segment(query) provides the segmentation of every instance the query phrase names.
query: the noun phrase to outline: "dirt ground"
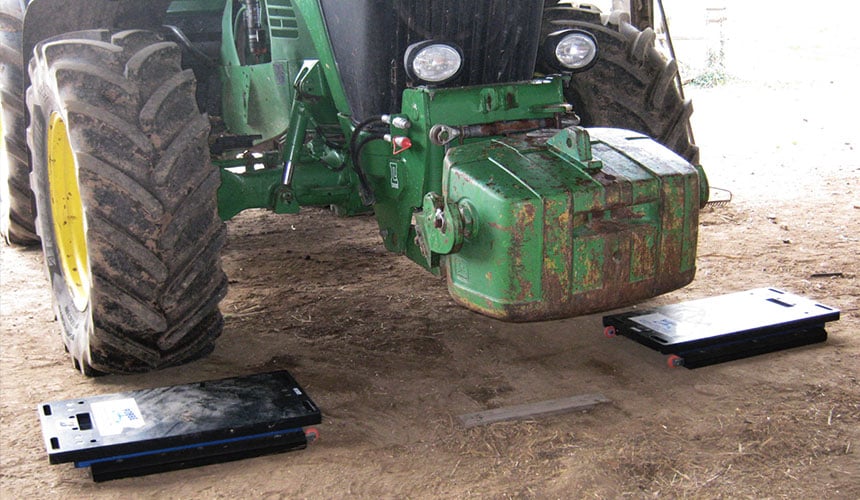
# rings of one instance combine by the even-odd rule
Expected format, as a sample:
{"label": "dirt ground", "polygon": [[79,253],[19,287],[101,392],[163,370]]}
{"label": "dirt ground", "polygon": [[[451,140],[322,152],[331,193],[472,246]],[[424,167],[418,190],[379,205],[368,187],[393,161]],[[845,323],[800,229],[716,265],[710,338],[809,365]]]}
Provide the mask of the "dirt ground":
{"label": "dirt ground", "polygon": [[[232,287],[222,306],[227,326],[212,355],[196,363],[147,375],[88,379],[74,373],[60,342],[38,251],[2,248],[0,305],[0,497],[124,498],[409,498],[413,497],[568,498],[672,497],[721,498],[860,498],[860,281],[860,142],[855,119],[860,114],[850,70],[832,64],[844,46],[826,54],[785,44],[785,59],[796,56],[822,70],[775,82],[750,74],[715,89],[689,88],[696,105],[694,126],[713,185],[733,191],[732,204],[702,213],[697,279],[689,286],[639,306],[670,303],[769,285],[804,295],[841,310],[841,319],[828,325],[828,342],[694,370],[666,368],[663,356],[624,338],[605,339],[599,315],[535,324],[505,324],[459,308],[448,298],[444,283],[402,257],[389,255],[382,246],[372,217],[341,219],[314,209],[293,217],[248,212],[231,221],[224,263]],[[263,372],[288,368],[323,409],[322,438],[308,450],[100,484],[92,483],[86,471],[48,464],[35,411],[39,402]],[[455,416],[486,409],[584,394],[601,393],[612,401],[589,411],[463,430]],[[815,278],[818,273],[841,273],[833,277]]]}

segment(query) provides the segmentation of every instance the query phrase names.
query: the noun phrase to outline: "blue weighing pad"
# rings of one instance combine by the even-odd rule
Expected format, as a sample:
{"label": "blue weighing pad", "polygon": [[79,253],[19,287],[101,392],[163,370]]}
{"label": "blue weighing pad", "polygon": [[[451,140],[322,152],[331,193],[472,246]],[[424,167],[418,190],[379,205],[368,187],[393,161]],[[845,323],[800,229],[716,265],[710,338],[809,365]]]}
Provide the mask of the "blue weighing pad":
{"label": "blue weighing pad", "polygon": [[77,467],[90,467],[95,482],[142,475],[304,448],[317,432],[303,427],[321,423],[321,411],[286,370],[242,377],[44,403],[38,407],[43,436],[49,459],[52,464],[74,462]]}

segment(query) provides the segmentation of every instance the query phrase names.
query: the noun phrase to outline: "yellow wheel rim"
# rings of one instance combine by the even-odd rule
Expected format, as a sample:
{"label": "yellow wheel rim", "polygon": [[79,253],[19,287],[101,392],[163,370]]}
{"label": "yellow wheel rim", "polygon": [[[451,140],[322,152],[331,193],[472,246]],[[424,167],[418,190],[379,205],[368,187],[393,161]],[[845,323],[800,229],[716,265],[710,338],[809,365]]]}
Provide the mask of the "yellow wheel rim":
{"label": "yellow wheel rim", "polygon": [[76,308],[81,312],[85,309],[89,301],[91,281],[86,236],[86,226],[77,173],[77,167],[70,143],[66,125],[58,113],[53,113],[49,122],[47,142],[48,177],[55,238],[57,244],[60,264]]}

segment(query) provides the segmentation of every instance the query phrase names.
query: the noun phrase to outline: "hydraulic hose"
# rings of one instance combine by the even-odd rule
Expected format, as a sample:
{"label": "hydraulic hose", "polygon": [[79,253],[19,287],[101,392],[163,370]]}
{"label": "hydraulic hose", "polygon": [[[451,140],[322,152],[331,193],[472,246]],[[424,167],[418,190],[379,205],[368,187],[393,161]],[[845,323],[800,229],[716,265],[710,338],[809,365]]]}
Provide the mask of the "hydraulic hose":
{"label": "hydraulic hose", "polygon": [[365,128],[366,128],[377,123],[384,123],[380,114],[369,118],[357,124],[350,138],[348,151],[351,157],[355,158],[357,141],[358,143],[358,138]]}
{"label": "hydraulic hose", "polygon": [[371,141],[382,139],[382,134],[378,132],[370,132],[373,134],[363,139],[359,143],[358,138],[364,130],[378,123],[384,123],[381,116],[373,116],[359,123],[354,129],[349,142],[348,156],[352,158],[353,168],[359,179],[361,200],[366,207],[375,204],[375,196],[365,174],[361,165],[361,153],[364,147]]}

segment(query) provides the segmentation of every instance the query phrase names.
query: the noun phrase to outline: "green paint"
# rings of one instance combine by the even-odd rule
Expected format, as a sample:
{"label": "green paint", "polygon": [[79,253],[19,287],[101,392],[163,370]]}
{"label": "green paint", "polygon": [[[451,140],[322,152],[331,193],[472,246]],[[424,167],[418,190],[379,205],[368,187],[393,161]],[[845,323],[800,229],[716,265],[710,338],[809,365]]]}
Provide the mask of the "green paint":
{"label": "green paint", "polygon": [[566,157],[582,169],[590,172],[594,172],[598,171],[603,167],[603,163],[598,159],[593,158],[590,137],[586,131],[579,127],[570,127],[553,136],[547,143],[550,148],[559,154]]}
{"label": "green paint", "polygon": [[[451,296],[468,307],[494,317],[520,321],[564,317],[617,307],[683,286],[694,277],[698,207],[706,190],[702,173],[652,140],[633,132],[573,127],[494,135],[479,127],[528,120],[560,119],[565,110],[561,78],[548,78],[527,82],[445,89],[420,87],[404,90],[400,115],[411,122],[407,129],[390,128],[390,135],[409,137],[412,147],[396,153],[387,141],[372,141],[363,150],[361,166],[376,198],[373,206],[385,247],[410,258],[434,273],[446,269]],[[244,63],[231,38],[222,45],[225,121],[237,133],[282,134],[283,140],[270,168],[242,173],[224,171],[218,209],[225,219],[247,208],[264,207],[279,213],[294,213],[309,205],[336,205],[342,214],[362,211],[352,159],[346,157],[345,144],[355,130],[318,1],[314,0],[268,1],[266,18],[273,33],[271,60],[255,64]],[[431,130],[441,124],[461,135],[443,146],[431,142]],[[232,37],[236,14],[228,4],[222,23]],[[290,165],[293,173],[286,177],[283,165]]]}
{"label": "green paint", "polygon": [[299,17],[307,28],[308,38],[312,43],[315,51],[314,58],[319,60],[322,65],[324,74],[329,83],[329,91],[334,105],[339,112],[347,115],[351,114],[345,92],[341,83],[329,38],[327,29],[318,0],[292,0]]}
{"label": "green paint", "polygon": [[[221,168],[218,213],[225,220],[249,208],[263,208],[279,213],[295,213],[305,206],[334,206],[339,214],[354,214],[372,209],[362,206],[355,169],[359,163],[376,198],[373,207],[385,246],[436,273],[446,270],[451,296],[468,307],[495,317],[513,320],[537,320],[564,317],[617,307],[683,286],[694,276],[699,207],[707,200],[708,186],[703,169],[690,165],[650,139],[633,132],[561,126],[566,110],[562,77],[470,87],[435,89],[421,86],[404,90],[399,117],[411,121],[407,128],[389,127],[390,135],[411,139],[411,148],[396,152],[389,143],[379,139],[364,148],[360,162],[348,155],[346,145],[356,131],[319,0],[261,0],[266,51],[250,54],[244,42],[243,2],[220,0],[175,0],[168,13],[180,19],[221,16],[221,22],[200,38],[221,34],[218,74],[222,87],[222,118],[231,135],[261,135],[269,149],[251,166],[242,151],[230,151],[212,161]],[[454,140],[441,146],[438,134],[431,141],[431,130],[443,125]],[[512,133],[514,122],[532,121],[528,132]]]}
{"label": "green paint", "polygon": [[231,132],[238,134],[258,134],[266,138],[274,136],[289,128],[289,114],[294,92],[293,85],[306,60],[314,59],[315,55],[307,25],[297,13],[290,0],[269,0],[265,2],[264,19],[268,36],[268,53],[259,61],[247,54],[240,54],[237,45],[237,28],[242,26],[242,11],[233,9],[234,3],[226,2],[222,19],[221,72],[223,103],[222,108],[224,120]]}
{"label": "green paint", "polygon": [[[455,127],[507,121],[552,117],[564,101],[560,79],[548,79],[516,84],[442,89],[417,88],[405,90],[403,97],[401,115],[410,119],[411,127],[407,130],[391,130],[394,135],[407,135],[413,142],[412,148],[392,158],[397,161],[400,187],[390,188],[390,172],[391,146],[385,143],[373,143],[367,149],[364,163],[368,165],[368,171],[377,193],[377,202],[374,208],[386,247],[392,252],[403,253],[430,269],[435,269],[439,260],[437,255],[428,261],[414,242],[417,234],[412,225],[412,212],[422,207],[426,193],[437,193],[444,196],[442,179],[446,148],[432,144],[429,138],[430,130],[434,125],[443,124]],[[485,142],[485,139],[468,139],[464,142]]]}
{"label": "green paint", "polygon": [[[627,139],[628,131],[592,130],[591,146],[604,152],[601,170],[595,170],[585,155],[573,157],[569,151],[559,151],[558,142],[588,136],[588,130],[563,130],[541,140],[522,135],[454,147],[446,155],[444,188],[449,206],[467,201],[475,207],[476,228],[457,253],[447,256],[449,290],[458,301],[492,316],[515,320],[556,318],[602,310],[677,288],[692,279],[692,269],[687,265],[695,255],[698,191],[697,170],[649,139]],[[580,154],[586,149],[574,142],[573,146]]]}
{"label": "green paint", "polygon": [[222,184],[219,190],[219,216],[224,220],[228,220],[244,210],[252,208],[265,208],[280,213],[298,213],[300,206],[339,206],[342,213],[349,214],[361,212],[360,202],[354,186],[355,181],[353,173],[347,170],[335,171],[319,160],[307,159],[296,164],[292,185],[288,188],[282,185],[283,168],[270,168],[237,172],[225,168],[221,170]]}
{"label": "green paint", "polygon": [[229,220],[243,210],[253,208],[274,208],[274,190],[281,176],[281,171],[277,169],[263,170],[241,174],[222,169],[221,174],[222,183],[219,189],[218,204],[219,217],[223,220]]}

